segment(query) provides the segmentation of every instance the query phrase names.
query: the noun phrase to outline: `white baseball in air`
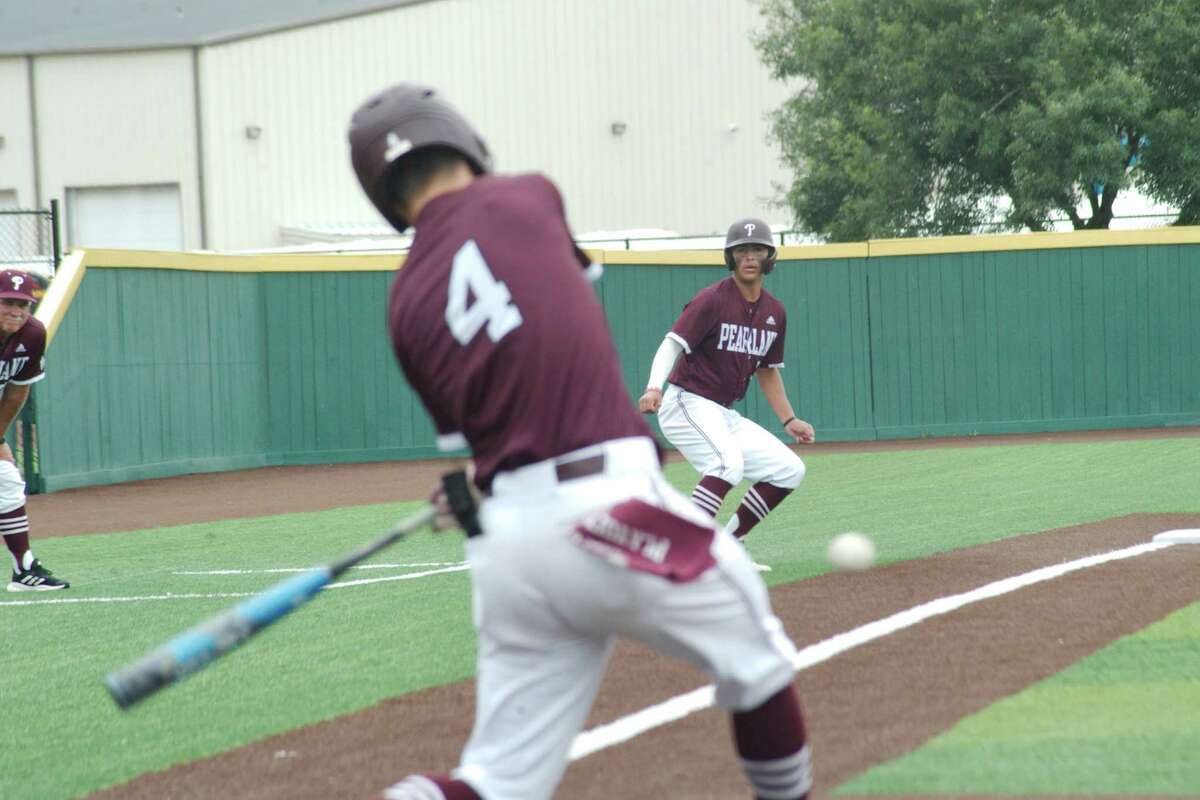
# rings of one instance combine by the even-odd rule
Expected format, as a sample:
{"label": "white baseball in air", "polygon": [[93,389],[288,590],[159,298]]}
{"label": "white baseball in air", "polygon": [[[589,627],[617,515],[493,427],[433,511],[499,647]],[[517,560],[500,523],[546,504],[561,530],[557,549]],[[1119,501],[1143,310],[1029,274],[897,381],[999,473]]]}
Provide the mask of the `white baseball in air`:
{"label": "white baseball in air", "polygon": [[838,569],[848,571],[858,571],[865,570],[872,566],[875,560],[876,554],[875,546],[871,539],[862,533],[854,532],[847,532],[838,535],[831,540],[827,549],[827,556],[830,563]]}

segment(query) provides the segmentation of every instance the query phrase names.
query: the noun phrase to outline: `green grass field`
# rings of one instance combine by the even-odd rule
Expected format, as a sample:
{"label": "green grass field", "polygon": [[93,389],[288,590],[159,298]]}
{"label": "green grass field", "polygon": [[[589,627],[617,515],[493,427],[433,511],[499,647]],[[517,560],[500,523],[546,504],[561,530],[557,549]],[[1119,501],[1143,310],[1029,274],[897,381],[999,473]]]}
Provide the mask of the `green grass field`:
{"label": "green grass field", "polygon": [[1196,673],[1200,649],[1200,603],[1181,610],[1133,636],[1125,637],[1055,676],[973,715],[910,755],[872,769],[839,787],[839,793],[854,794],[1137,795],[1196,796],[1200,788],[1200,674]]}
{"label": "green grass field", "polygon": [[[214,666],[129,712],[118,712],[100,683],[105,674],[186,628],[287,576],[258,570],[306,567],[329,560],[375,537],[417,504],[410,503],[37,541],[37,551],[74,586],[62,595],[7,594],[0,598],[0,624],[5,632],[0,681],[10,720],[24,707],[37,711],[38,726],[6,725],[0,737],[0,797],[68,798],[183,761],[219,752],[277,732],[366,707],[386,697],[471,677],[474,655],[467,572],[459,571],[333,590]],[[805,485],[748,540],[755,558],[773,564],[772,585],[826,572],[823,553],[828,538],[845,529],[863,530],[875,537],[883,562],[904,560],[1026,533],[1137,512],[1200,512],[1200,439],[1169,439],[810,455]],[[842,787],[846,791],[932,793],[1002,792],[994,774],[1020,773],[1027,783],[1003,792],[1192,794],[1200,783],[1199,682],[1195,668],[1200,647],[1200,609],[1192,607],[965,721],[914,754],[865,773]],[[422,534],[376,557],[373,563],[454,565],[464,558],[459,536]],[[1134,762],[1120,786],[1097,787],[1095,763]],[[379,578],[453,567],[415,566],[353,571],[349,580]],[[676,463],[668,473],[686,491],[695,479],[690,467]],[[995,763],[997,773],[969,772],[969,764]],[[1071,712],[1098,706],[1103,711],[1077,720]],[[238,574],[177,574],[238,569]],[[1151,754],[1160,768],[1144,767]]]}

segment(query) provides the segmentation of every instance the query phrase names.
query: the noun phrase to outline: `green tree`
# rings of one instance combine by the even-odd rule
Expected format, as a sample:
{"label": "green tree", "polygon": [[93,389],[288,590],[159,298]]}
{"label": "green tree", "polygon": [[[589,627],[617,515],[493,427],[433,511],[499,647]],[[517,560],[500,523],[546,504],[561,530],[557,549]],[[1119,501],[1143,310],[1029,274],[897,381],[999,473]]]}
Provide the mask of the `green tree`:
{"label": "green tree", "polygon": [[[1184,0],[761,0],[766,29],[755,38],[774,77],[801,87],[773,116],[772,134],[796,179],[783,191],[799,226],[834,240],[973,232],[992,221],[1001,230],[1047,230],[1055,217],[1069,216],[1076,229],[1109,227],[1117,195],[1134,187],[1156,200],[1181,209],[1178,224],[1200,224],[1200,1]],[[1076,212],[1085,201],[1091,213]]]}

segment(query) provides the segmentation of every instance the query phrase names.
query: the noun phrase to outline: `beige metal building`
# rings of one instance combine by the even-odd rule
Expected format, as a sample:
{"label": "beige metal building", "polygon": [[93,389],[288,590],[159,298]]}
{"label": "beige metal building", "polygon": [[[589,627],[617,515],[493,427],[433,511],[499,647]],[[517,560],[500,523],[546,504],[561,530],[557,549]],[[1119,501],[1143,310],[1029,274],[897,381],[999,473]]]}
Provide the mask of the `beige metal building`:
{"label": "beige metal building", "polygon": [[788,90],[770,78],[751,42],[764,23],[753,0],[428,0],[424,2],[179,0],[168,4],[105,0],[88,3],[42,0],[0,18],[0,206],[41,207],[54,197],[63,201],[65,245],[230,250],[265,248],[286,243],[285,230],[320,236],[331,231],[381,232],[384,223],[360,195],[348,162],[344,133],[351,110],[373,91],[398,80],[421,80],[441,87],[485,132],[502,171],[542,170],[561,185],[577,232],[656,227],[695,235],[721,231],[736,216],[753,213],[777,220],[787,214],[768,203],[788,177],[768,139],[767,113],[781,105]]}

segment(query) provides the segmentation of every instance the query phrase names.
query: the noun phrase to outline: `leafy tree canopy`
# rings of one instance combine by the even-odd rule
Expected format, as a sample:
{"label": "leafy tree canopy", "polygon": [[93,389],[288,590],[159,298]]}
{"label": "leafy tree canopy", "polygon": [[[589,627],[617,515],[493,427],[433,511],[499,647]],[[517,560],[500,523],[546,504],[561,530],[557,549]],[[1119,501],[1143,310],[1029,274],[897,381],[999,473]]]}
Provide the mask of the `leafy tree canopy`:
{"label": "leafy tree canopy", "polygon": [[[1047,230],[1053,218],[1069,217],[1076,228],[1107,228],[1119,193],[1136,187],[1148,197],[1181,209],[1178,224],[1200,224],[1200,1],[1186,0],[761,0],[766,25],[757,42],[774,78],[794,81],[801,89],[773,114],[773,134],[796,178],[785,197],[800,227],[836,240],[971,232],[997,220],[1001,230]],[[1076,213],[1085,201],[1091,214]]]}

